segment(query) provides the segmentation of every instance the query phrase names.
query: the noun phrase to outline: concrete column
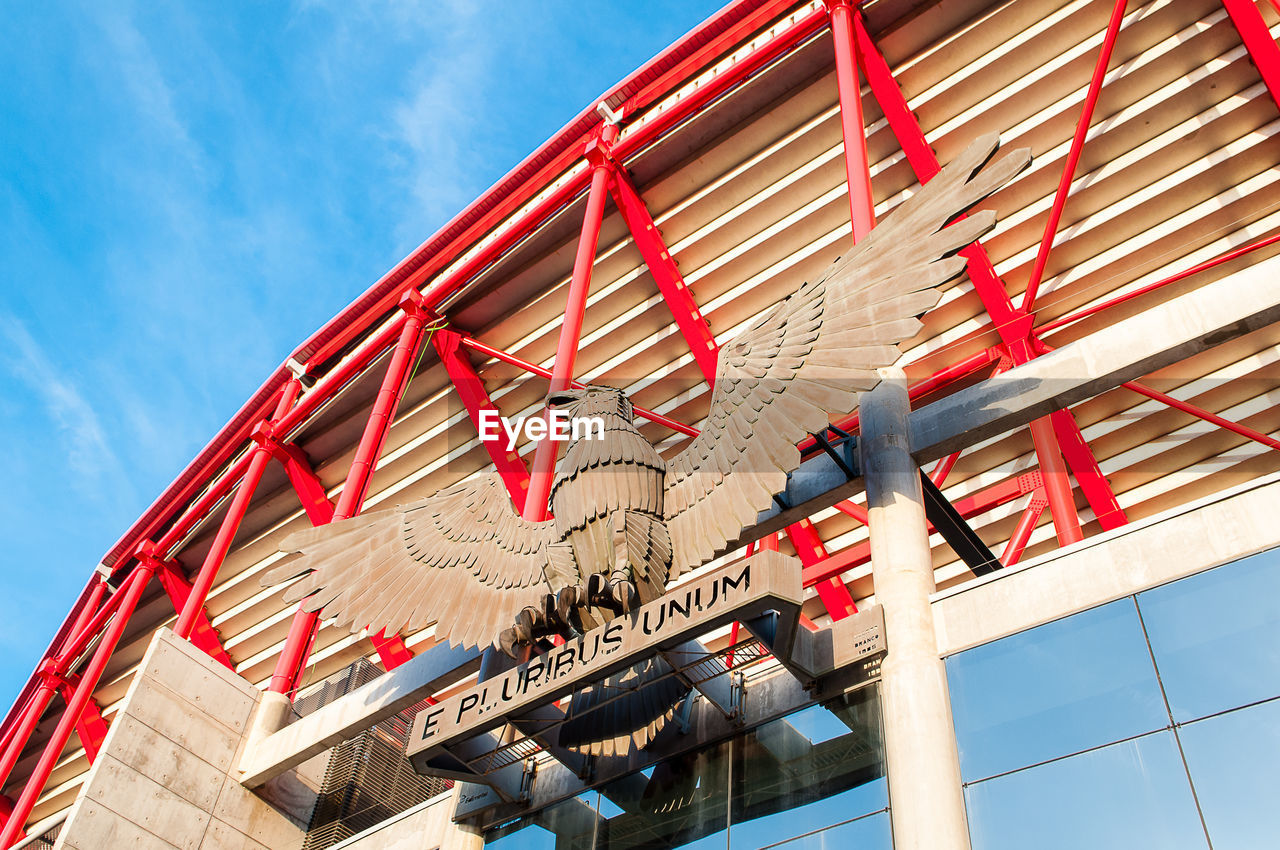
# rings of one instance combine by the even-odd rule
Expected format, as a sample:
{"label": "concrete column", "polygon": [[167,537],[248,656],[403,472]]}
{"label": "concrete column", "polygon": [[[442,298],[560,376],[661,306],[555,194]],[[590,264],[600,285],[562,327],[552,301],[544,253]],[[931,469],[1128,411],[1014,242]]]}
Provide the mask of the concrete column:
{"label": "concrete column", "polygon": [[861,455],[868,500],[870,538],[875,595],[884,612],[887,651],[882,668],[881,690],[893,836],[896,850],[968,850],[970,843],[945,668],[938,654],[929,596],[935,587],[918,466],[910,454],[908,420],[909,404],[904,373],[897,368],[882,370],[882,384],[861,399]]}

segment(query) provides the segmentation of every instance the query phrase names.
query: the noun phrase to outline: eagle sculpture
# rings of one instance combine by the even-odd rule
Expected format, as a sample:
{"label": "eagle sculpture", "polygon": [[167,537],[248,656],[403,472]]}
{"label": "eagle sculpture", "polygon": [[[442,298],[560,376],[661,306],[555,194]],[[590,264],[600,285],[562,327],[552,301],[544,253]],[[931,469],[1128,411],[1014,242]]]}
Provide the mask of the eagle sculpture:
{"label": "eagle sculpture", "polygon": [[[938,303],[941,285],[959,276],[966,262],[953,255],[995,226],[991,210],[959,218],[1025,168],[1031,157],[1022,149],[988,165],[999,144],[995,135],[979,139],[899,207],[822,276],[804,285],[721,349],[709,413],[697,438],[667,462],[634,425],[631,401],[618,389],[595,386],[553,394],[546,401],[574,417],[599,417],[604,423],[604,437],[573,439],[556,467],[549,501],[553,518],[538,522],[520,517],[497,473],[475,477],[417,502],[304,531],[286,538],[281,549],[302,554],[266,574],[264,585],[305,576],[288,588],[286,598],[355,630],[413,631],[435,624],[436,637],[469,647],[494,642],[509,655],[546,635],[587,630],[661,595],[668,581],[702,564],[758,520],[802,460],[796,444],[856,407],[858,395],[878,384],[878,369],[899,359],[898,343],[914,336],[923,325],[918,317]],[[653,731],[674,706],[667,698],[641,721]],[[639,675],[658,678],[664,671],[650,668]]]}

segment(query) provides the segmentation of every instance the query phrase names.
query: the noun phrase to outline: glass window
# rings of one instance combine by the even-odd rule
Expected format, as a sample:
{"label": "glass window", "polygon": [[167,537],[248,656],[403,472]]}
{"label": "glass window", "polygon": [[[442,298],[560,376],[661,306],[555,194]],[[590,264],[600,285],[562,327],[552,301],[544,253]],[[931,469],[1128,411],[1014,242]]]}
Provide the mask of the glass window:
{"label": "glass window", "polygon": [[1055,850],[1157,848],[1164,850],[1205,850],[1207,843],[1172,732],[1160,732],[970,785],[966,793],[973,850]]}
{"label": "glass window", "polygon": [[1280,603],[1280,550],[1272,550],[1142,593],[1137,598],[1174,718],[1181,722],[1280,695]]}
{"label": "glass window", "polygon": [[957,654],[946,661],[963,778],[971,781],[1168,726],[1168,717],[1132,599],[1123,599]]}
{"label": "glass window", "polygon": [[621,812],[600,823],[596,846],[597,850],[624,850],[653,847],[724,848],[727,843],[728,814],[727,807],[731,741],[722,743],[661,762],[649,770],[633,774],[603,785],[600,793],[611,802],[610,810]]}
{"label": "glass window", "polygon": [[[788,847],[820,847],[843,834],[838,829],[798,844],[790,840],[887,808],[888,802],[880,731],[879,704],[875,688],[866,688],[765,725],[735,742],[733,808],[729,847],[736,850],[784,844]],[[849,827],[853,833],[874,827]]]}
{"label": "glass window", "polygon": [[597,792],[590,791],[486,832],[484,846],[500,850],[591,850],[597,818]]}
{"label": "glass window", "polygon": [[892,850],[891,824],[888,812],[881,812],[806,834],[782,842],[757,846],[762,850]]}
{"label": "glass window", "polygon": [[1274,846],[1280,829],[1280,808],[1276,804],[1276,792],[1280,787],[1280,699],[1181,726],[1180,736],[1188,766],[1215,850],[1241,850]]}

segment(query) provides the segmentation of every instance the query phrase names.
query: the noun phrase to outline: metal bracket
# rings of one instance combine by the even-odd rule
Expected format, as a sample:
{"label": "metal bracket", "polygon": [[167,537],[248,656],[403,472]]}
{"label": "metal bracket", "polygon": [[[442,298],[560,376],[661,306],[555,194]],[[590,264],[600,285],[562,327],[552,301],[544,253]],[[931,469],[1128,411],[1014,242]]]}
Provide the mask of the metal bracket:
{"label": "metal bracket", "polygon": [[605,123],[615,125],[620,124],[623,118],[623,112],[619,111],[615,111],[604,101],[599,101],[596,106],[596,110]]}
{"label": "metal bracket", "polygon": [[745,675],[739,671],[731,671],[730,676],[730,709],[729,718],[736,725],[742,725],[744,715],[743,705],[746,696]]}
{"label": "metal bracket", "polygon": [[536,759],[532,756],[525,759],[519,789],[519,800],[524,801],[531,799],[533,784],[536,776],[537,768]]}
{"label": "metal bracket", "polygon": [[691,719],[694,703],[698,693],[696,689],[691,689],[686,695],[680,707],[676,713],[675,718],[680,734],[687,735],[691,730]]}

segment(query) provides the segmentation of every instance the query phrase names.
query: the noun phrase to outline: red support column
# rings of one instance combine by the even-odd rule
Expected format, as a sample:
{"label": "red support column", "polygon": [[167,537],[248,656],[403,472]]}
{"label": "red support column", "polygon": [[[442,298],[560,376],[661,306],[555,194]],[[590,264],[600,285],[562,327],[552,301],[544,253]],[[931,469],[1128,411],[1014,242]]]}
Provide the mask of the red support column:
{"label": "red support column", "polygon": [[482,443],[503,480],[517,510],[522,512],[530,483],[529,471],[519,454],[514,449],[506,450],[505,439],[485,440],[482,418],[486,412],[499,414],[469,358],[462,350],[463,338],[458,332],[445,328],[436,332],[432,339],[435,349],[443,364],[478,433],[482,436]]}
{"label": "red support column", "polygon": [[[409,290],[399,303],[407,316],[362,436],[333,516],[334,521],[351,518],[360,512],[392,421],[411,375],[416,356],[421,344],[428,314],[422,307],[422,295],[416,290]],[[294,690],[307,661],[319,621],[318,614],[299,609],[295,615],[269,686],[272,692],[287,694]],[[390,669],[412,657],[398,636],[388,637],[381,632],[372,639],[385,668]]]}
{"label": "red support column", "polygon": [[14,811],[0,833],[0,848],[8,848],[14,843],[51,773],[95,688],[151,576],[151,567],[145,562],[139,562],[127,582],[121,589],[124,596],[116,615],[105,629],[101,641],[86,666],[61,718],[14,807]]}
{"label": "red support column", "polygon": [[[589,144],[585,154],[594,167],[567,299],[564,321],[561,330],[548,394],[564,390],[571,385],[589,290],[592,270],[612,172],[607,147],[617,138],[618,128],[616,124],[604,124],[600,137]],[[542,520],[547,516],[549,497],[558,447],[557,441],[548,437],[539,442],[535,451],[530,487],[522,515],[525,519]]]}
{"label": "red support column", "polygon": [[717,363],[718,348],[707,321],[699,309],[644,202],[626,170],[620,164],[614,163],[612,197],[631,233],[632,237],[708,384],[714,385]]}
{"label": "red support column", "polygon": [[1087,135],[1126,8],[1126,0],[1116,0],[1073,139],[1048,218],[1040,245],[1029,278],[1022,305],[1024,311],[1031,311],[1047,264],[1048,258]]}
{"label": "red support column", "polygon": [[858,49],[853,30],[854,10],[848,0],[825,0],[830,18],[834,48],[849,199],[850,204],[853,242],[857,243],[868,234],[875,224],[865,129],[858,76]]}
{"label": "red support column", "polygon": [[[4,828],[13,812],[13,801],[7,796],[0,795],[0,828]],[[20,830],[17,836],[17,840],[21,840],[27,837],[25,831]]]}
{"label": "red support column", "polygon": [[1223,4],[1270,93],[1274,102],[1280,109],[1280,52],[1260,12],[1252,0],[1223,0]]}
{"label": "red support column", "polygon": [[15,725],[15,731],[0,756],[0,788],[6,783],[14,767],[19,760],[40,718],[52,700],[60,677],[54,672],[55,667],[51,661],[46,659],[36,673],[39,683]]}
{"label": "red support column", "polygon": [[[219,570],[229,550],[271,456],[270,449],[258,443],[252,450],[249,466],[240,483],[203,563],[192,584],[192,589],[174,627],[175,635],[189,640]],[[273,418],[279,418],[291,407],[301,386],[295,377],[282,389]]]}
{"label": "red support column", "polygon": [[[76,719],[75,729],[85,751],[88,761],[92,764],[96,759],[108,730],[108,725],[96,701],[91,697],[86,701],[80,716]],[[79,683],[79,676],[69,676],[60,683],[59,690],[65,701],[70,704]]]}
{"label": "red support column", "polygon": [[1030,428],[1036,453],[1039,459],[1046,492],[1060,545],[1066,546],[1083,539],[1072,496],[1072,491],[1067,470],[1054,435],[1052,424],[1048,416],[1032,421]]}
{"label": "red support column", "polygon": [[[158,560],[153,551],[143,551],[138,554],[139,559],[147,558],[154,561],[153,567],[164,591],[171,601],[176,611],[183,611],[191,597],[192,585],[186,577],[185,571],[177,560]],[[234,664],[222,644],[220,636],[209,620],[207,613],[203,606],[198,609],[189,639],[193,644],[229,669],[234,669]],[[145,550],[150,544],[143,544]]]}
{"label": "red support column", "polygon": [[1268,435],[1188,403],[1135,382],[1126,382],[1123,386],[1128,389],[1172,408],[1191,415],[1273,449],[1280,450],[1280,441]]}
{"label": "red support column", "polygon": [[1097,460],[1084,438],[1078,424],[1068,409],[1053,411],[1049,418],[1063,456],[1089,502],[1102,529],[1111,530],[1127,523],[1127,517],[1103,473]]}
{"label": "red support column", "polygon": [[[786,533],[794,546],[804,568],[821,563],[830,557],[811,520],[806,519],[787,527]],[[814,584],[815,589],[833,620],[838,620],[857,613],[858,609],[847,587],[837,574]]]}

